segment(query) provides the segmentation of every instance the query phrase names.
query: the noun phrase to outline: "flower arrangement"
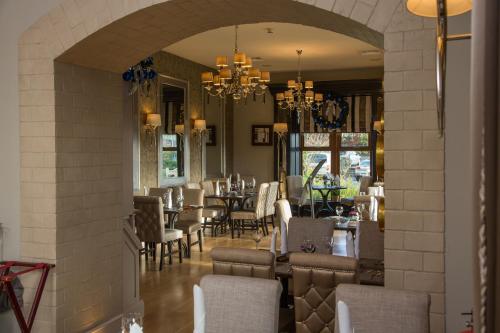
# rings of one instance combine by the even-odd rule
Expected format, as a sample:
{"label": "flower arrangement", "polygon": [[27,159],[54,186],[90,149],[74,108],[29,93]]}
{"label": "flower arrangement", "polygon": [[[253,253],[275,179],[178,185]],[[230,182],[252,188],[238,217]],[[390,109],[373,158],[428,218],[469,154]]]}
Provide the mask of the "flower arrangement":
{"label": "flower arrangement", "polygon": [[149,96],[149,92],[155,81],[154,81],[157,76],[157,72],[153,68],[153,57],[148,57],[137,64],[131,67],[125,72],[122,75],[123,80],[131,83],[131,87],[128,94],[132,95],[134,93],[140,88],[143,93],[147,96]]}

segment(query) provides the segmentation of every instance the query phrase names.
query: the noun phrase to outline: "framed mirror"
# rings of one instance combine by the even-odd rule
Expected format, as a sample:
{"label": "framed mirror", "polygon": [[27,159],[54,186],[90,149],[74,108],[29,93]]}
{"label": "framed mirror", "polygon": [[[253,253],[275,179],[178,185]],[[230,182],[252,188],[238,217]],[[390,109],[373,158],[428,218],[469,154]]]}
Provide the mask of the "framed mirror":
{"label": "framed mirror", "polygon": [[189,121],[190,117],[188,105],[188,82],[163,75],[159,75],[158,91],[158,112],[161,116],[162,121],[162,125],[159,130],[158,141],[158,184],[162,187],[176,185],[184,183],[189,175],[189,148],[190,126]]}

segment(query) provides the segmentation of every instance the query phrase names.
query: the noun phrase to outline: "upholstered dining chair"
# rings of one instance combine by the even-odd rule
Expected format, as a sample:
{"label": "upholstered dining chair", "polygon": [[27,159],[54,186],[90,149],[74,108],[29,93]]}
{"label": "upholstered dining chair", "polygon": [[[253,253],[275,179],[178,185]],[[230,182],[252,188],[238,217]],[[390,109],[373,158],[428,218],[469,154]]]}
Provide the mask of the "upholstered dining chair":
{"label": "upholstered dining chair", "polygon": [[194,182],[188,182],[184,185],[185,189],[201,189],[201,187],[200,183]]}
{"label": "upholstered dining chair", "polygon": [[[201,279],[200,286],[202,291],[204,323],[204,333],[213,333],[229,332],[234,333],[277,333],[279,326],[279,301],[283,286],[277,280],[225,275],[206,275]],[[194,309],[200,307],[196,303],[199,299],[195,297]],[[194,317],[195,323],[199,322],[198,318]]]}
{"label": "upholstered dining chair", "polygon": [[273,230],[275,226],[274,220],[274,216],[276,211],[274,205],[277,199],[278,192],[279,188],[279,182],[275,181],[269,183],[269,187],[267,192],[266,199],[264,218],[264,223],[266,227],[266,230],[267,234],[268,227],[268,223],[267,218],[270,218]]}
{"label": "upholstered dining chair", "polygon": [[168,188],[164,188],[158,187],[160,188],[153,188],[153,187],[149,189],[148,195],[150,196],[154,196],[163,197],[163,195],[170,189]]}
{"label": "upholstered dining chair", "polygon": [[[211,230],[211,236],[216,236],[216,227],[220,224],[222,216],[224,215],[225,209],[223,202],[217,199],[212,199],[204,199],[204,207],[202,212],[203,222],[203,233],[208,226]],[[204,193],[205,196],[210,195],[214,195],[215,191],[214,184],[212,180],[205,180],[200,183],[202,188],[205,192]]]}
{"label": "upholstered dining chair", "polygon": [[292,217],[292,214],[290,204],[287,199],[281,199],[277,200],[275,204],[278,222],[279,222],[281,238],[281,251],[280,251],[282,255],[288,253],[287,242],[288,226],[290,218]]}
{"label": "upholstered dining chair", "polygon": [[331,250],[329,247],[329,242],[333,236],[334,230],[334,221],[330,219],[317,219],[301,217],[292,217],[289,221],[288,225],[287,240],[287,246],[288,252],[302,252],[301,247],[305,241],[310,241],[316,248],[316,253],[331,254]]}
{"label": "upholstered dining chair", "polygon": [[[172,246],[176,240],[178,244],[179,262],[182,263],[182,230],[165,228],[163,209],[163,203],[161,198],[157,196],[134,196],[134,207],[137,211],[135,217],[135,225],[137,235],[140,241],[145,243],[144,253],[153,252],[156,248],[156,244],[159,243],[161,248],[160,255],[160,271],[162,270],[165,255],[169,257],[169,264],[172,264],[172,255],[174,254]],[[154,248],[148,248],[147,244],[154,243]],[[165,253],[165,244],[168,248],[168,253]]]}
{"label": "upholstered dining chair", "polygon": [[260,183],[259,190],[257,196],[257,202],[254,210],[243,210],[235,211],[231,212],[230,218],[232,227],[232,232],[233,234],[235,227],[237,230],[238,237],[240,237],[241,230],[245,228],[245,221],[251,221],[256,230],[262,228],[263,233],[267,235],[267,229],[264,223],[266,201],[269,184],[267,183]]}
{"label": "upholstered dining chair", "polygon": [[[187,244],[186,257],[191,258],[191,246],[198,244],[200,252],[202,252],[202,224],[203,220],[202,215],[202,211],[204,196],[204,190],[200,189],[186,189],[184,192],[184,206],[197,206],[201,208],[186,209],[179,213],[178,219],[175,225],[176,228],[182,230],[183,234],[185,234],[187,238]],[[192,237],[193,233],[197,233],[197,241],[193,242]]]}
{"label": "upholstered dining chair", "polygon": [[310,203],[310,198],[309,200],[308,195],[307,188],[303,184],[303,177],[300,175],[292,175],[286,177],[287,189],[287,198],[292,206],[297,206],[297,214],[301,217],[301,212],[302,206],[306,205],[306,204]]}
{"label": "upholstered dining chair", "polygon": [[253,249],[237,248],[230,248],[218,247],[212,249],[211,254],[213,265],[213,274],[224,275],[244,276],[269,279],[274,279],[275,275],[274,270],[275,258],[274,254],[268,251],[262,251]]}
{"label": "upholstered dining chair", "polygon": [[329,254],[303,253],[292,253],[290,256],[290,263],[292,270],[296,333],[319,333],[334,332],[335,327],[336,291],[336,287],[341,283],[349,283],[354,284],[358,283],[357,268],[357,260],[350,257],[337,256]]}
{"label": "upholstered dining chair", "polygon": [[[341,300],[349,307],[350,318],[352,327],[356,333],[397,333],[401,332],[410,333],[428,333],[430,330],[430,299],[429,295],[424,293],[404,290],[392,290],[384,287],[346,284],[342,284],[336,287],[335,297],[337,302]],[[335,324],[335,333],[339,333],[339,326]]]}

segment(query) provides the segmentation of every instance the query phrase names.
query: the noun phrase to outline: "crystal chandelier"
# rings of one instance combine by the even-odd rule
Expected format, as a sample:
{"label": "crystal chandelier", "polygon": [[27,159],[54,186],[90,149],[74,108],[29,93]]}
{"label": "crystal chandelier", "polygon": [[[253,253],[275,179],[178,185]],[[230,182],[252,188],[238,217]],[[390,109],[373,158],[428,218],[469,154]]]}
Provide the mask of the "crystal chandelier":
{"label": "crystal chandelier", "polygon": [[227,56],[216,56],[216,63],[219,72],[215,74],[211,72],[202,72],[201,77],[202,84],[210,96],[217,96],[223,98],[232,94],[233,100],[238,101],[252,94],[257,95],[264,95],[267,89],[267,85],[270,81],[270,72],[266,71],[260,71],[258,68],[252,67],[252,59],[238,49],[238,26],[235,26],[235,45],[233,59],[233,69],[229,68]]}
{"label": "crystal chandelier", "polygon": [[297,50],[298,60],[298,70],[297,81],[289,79],[287,83],[288,89],[287,91],[276,94],[276,99],[280,108],[291,112],[296,110],[300,120],[301,113],[307,110],[309,111],[322,105],[323,101],[323,94],[319,93],[314,94],[313,87],[313,81],[308,81],[302,82],[301,71],[301,58],[302,50]]}

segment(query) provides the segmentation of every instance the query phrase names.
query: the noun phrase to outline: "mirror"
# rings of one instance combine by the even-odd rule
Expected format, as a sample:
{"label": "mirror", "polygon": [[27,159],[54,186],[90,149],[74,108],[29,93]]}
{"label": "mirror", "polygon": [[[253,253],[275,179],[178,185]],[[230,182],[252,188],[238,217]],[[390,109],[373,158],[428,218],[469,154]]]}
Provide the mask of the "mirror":
{"label": "mirror", "polygon": [[189,115],[187,111],[187,101],[186,90],[187,84],[183,81],[163,76],[160,76],[159,95],[160,96],[158,105],[160,114],[162,119],[162,125],[159,131],[158,140],[158,181],[161,186],[171,186],[183,182],[188,173],[189,155],[189,141],[188,143],[189,133]]}
{"label": "mirror", "polygon": [[225,122],[226,120],[224,116],[226,114],[225,109],[224,101],[211,97],[208,102],[206,100],[203,102],[204,114],[207,126],[205,145],[206,178],[217,178],[225,176]]}

